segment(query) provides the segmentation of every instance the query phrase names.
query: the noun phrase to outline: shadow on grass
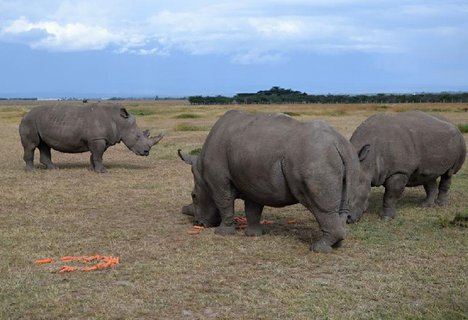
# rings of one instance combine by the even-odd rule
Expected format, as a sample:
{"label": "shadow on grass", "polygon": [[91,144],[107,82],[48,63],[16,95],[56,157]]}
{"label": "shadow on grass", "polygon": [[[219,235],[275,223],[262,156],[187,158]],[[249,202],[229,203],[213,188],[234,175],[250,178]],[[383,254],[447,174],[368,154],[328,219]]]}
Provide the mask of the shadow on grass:
{"label": "shadow on grass", "polygon": [[[153,167],[149,166],[139,165],[124,163],[114,163],[110,162],[112,163],[104,163],[104,167],[109,170],[110,169],[122,169],[143,170],[150,169]],[[57,165],[58,170],[65,169],[86,169],[90,170],[90,164],[88,163],[73,163],[68,162],[70,163],[55,163],[56,167]],[[37,170],[42,170],[47,171],[47,170],[43,165],[37,164],[33,167]]]}

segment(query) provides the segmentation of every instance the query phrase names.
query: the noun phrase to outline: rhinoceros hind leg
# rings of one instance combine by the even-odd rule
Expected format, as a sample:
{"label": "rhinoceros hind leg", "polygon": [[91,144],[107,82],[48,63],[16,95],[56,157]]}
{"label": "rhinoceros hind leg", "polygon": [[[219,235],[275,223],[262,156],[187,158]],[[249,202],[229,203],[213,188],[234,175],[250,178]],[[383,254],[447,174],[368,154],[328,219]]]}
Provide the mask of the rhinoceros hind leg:
{"label": "rhinoceros hind leg", "polygon": [[426,197],[422,203],[420,204],[424,207],[431,207],[435,205],[435,200],[437,196],[437,183],[436,179],[434,179],[423,185],[426,193]]}
{"label": "rhinoceros hind leg", "polygon": [[439,191],[438,196],[436,202],[436,204],[440,206],[444,206],[448,204],[448,193],[451,185],[451,181],[453,172],[454,171],[450,170],[448,172],[441,176],[440,182],[439,185]]}
{"label": "rhinoceros hind leg", "polygon": [[52,163],[51,156],[51,148],[47,145],[43,143],[42,142],[39,146],[40,156],[40,162],[44,165],[45,165],[47,169],[56,169],[57,167]]}
{"label": "rhinoceros hind leg", "polygon": [[315,216],[322,232],[322,237],[316,242],[311,245],[310,249],[315,252],[324,253],[328,253],[332,251],[332,247],[340,247],[346,235],[345,224],[340,216],[338,212],[318,212],[315,209]]}
{"label": "rhinoceros hind leg", "polygon": [[262,226],[260,222],[263,208],[264,206],[256,203],[249,200],[245,200],[245,209],[248,225],[244,233],[248,236],[259,236],[263,235],[263,230]]}
{"label": "rhinoceros hind leg", "polygon": [[386,179],[385,184],[384,183],[385,189],[383,204],[383,209],[380,214],[381,218],[386,221],[396,218],[396,203],[401,197],[403,193],[405,187],[408,181],[408,176],[401,174],[395,174]]}
{"label": "rhinoceros hind leg", "polygon": [[34,159],[34,152],[36,147],[34,146],[26,146],[28,147],[24,147],[24,154],[23,158],[25,162],[25,169],[26,171],[30,171],[34,170],[34,163],[33,165]]}

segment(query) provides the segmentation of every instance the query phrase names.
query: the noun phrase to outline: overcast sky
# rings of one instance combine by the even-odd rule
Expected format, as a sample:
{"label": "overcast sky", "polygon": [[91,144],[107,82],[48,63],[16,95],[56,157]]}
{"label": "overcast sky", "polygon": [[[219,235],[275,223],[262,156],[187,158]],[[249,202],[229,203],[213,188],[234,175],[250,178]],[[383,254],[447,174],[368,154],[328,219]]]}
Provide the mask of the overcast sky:
{"label": "overcast sky", "polygon": [[206,0],[152,1],[86,0],[62,1],[52,0],[32,1],[20,0],[8,1],[0,0],[0,96],[75,96],[79,97],[145,95],[173,96],[222,94],[231,95],[240,92],[253,92],[277,86],[313,93],[355,93],[449,91],[468,91],[468,0],[399,0],[390,1],[368,0],[294,0],[282,1],[276,0],[216,1]]}

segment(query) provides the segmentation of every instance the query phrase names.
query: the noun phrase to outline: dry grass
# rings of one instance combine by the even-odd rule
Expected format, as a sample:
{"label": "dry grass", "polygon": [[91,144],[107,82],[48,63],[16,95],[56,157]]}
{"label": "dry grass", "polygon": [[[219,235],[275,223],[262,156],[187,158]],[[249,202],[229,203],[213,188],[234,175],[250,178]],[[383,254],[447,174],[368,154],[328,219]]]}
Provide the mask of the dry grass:
{"label": "dry grass", "polygon": [[[228,237],[215,236],[212,230],[204,230],[198,235],[187,235],[191,221],[180,213],[181,207],[189,202],[192,183],[190,168],[177,158],[176,150],[180,148],[187,152],[201,147],[208,131],[174,131],[181,122],[208,129],[229,107],[223,106],[189,106],[184,102],[123,102],[131,109],[139,110],[142,114],[137,116],[140,127],[166,132],[166,136],[148,157],[138,157],[121,145],[110,148],[104,155],[108,173],[100,175],[87,171],[89,155],[52,153],[59,170],[47,171],[39,168],[33,173],[23,172],[22,150],[17,131],[19,119],[29,106],[22,102],[0,102],[0,194],[0,319],[325,319],[453,319],[468,318],[467,290],[468,258],[467,228],[450,223],[456,216],[466,214],[468,206],[468,165],[454,178],[450,207],[425,209],[417,205],[424,195],[422,188],[407,189],[401,202],[398,219],[389,223],[379,221],[377,213],[381,205],[382,189],[373,190],[369,211],[359,223],[348,227],[348,237],[343,248],[326,255],[310,253],[308,249],[310,241],[318,236],[318,226],[309,213],[299,205],[280,209],[266,208],[265,218],[274,221],[262,238],[248,238],[241,233]],[[457,123],[468,123],[467,105],[307,105],[239,106],[235,108],[251,111],[291,112],[299,120],[326,119],[348,138],[360,122],[373,113],[424,109],[443,114]],[[56,266],[34,265],[33,261],[39,258],[99,254],[121,256],[121,264],[114,269],[91,273],[58,274],[54,272]],[[198,114],[199,118],[177,118],[184,113]],[[286,224],[290,218],[297,219],[297,224]]]}

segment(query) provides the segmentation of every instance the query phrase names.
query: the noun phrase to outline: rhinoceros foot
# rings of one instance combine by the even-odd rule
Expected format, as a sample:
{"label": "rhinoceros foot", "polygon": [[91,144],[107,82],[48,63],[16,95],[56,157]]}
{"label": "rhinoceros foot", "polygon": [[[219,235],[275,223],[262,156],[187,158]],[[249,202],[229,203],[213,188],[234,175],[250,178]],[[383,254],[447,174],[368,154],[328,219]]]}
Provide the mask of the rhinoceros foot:
{"label": "rhinoceros foot", "polygon": [[234,226],[220,226],[215,229],[215,234],[222,235],[222,236],[235,234],[236,230]]}
{"label": "rhinoceros foot", "polygon": [[254,227],[247,227],[245,231],[245,235],[250,236],[260,236],[264,234],[263,228],[260,226],[256,226]]}
{"label": "rhinoceros foot", "polygon": [[332,246],[331,246],[323,241],[324,240],[320,240],[311,245],[310,250],[315,252],[318,253],[328,253],[332,252]]}
{"label": "rhinoceros foot", "polygon": [[448,204],[448,197],[440,197],[434,202],[439,206],[447,206]]}
{"label": "rhinoceros foot", "polygon": [[389,221],[395,218],[396,216],[396,212],[395,208],[383,208],[380,212],[379,214],[380,218],[384,221]]}
{"label": "rhinoceros foot", "polygon": [[430,200],[424,200],[421,204],[421,206],[426,208],[433,207],[436,205],[436,204],[433,199],[432,201]]}

